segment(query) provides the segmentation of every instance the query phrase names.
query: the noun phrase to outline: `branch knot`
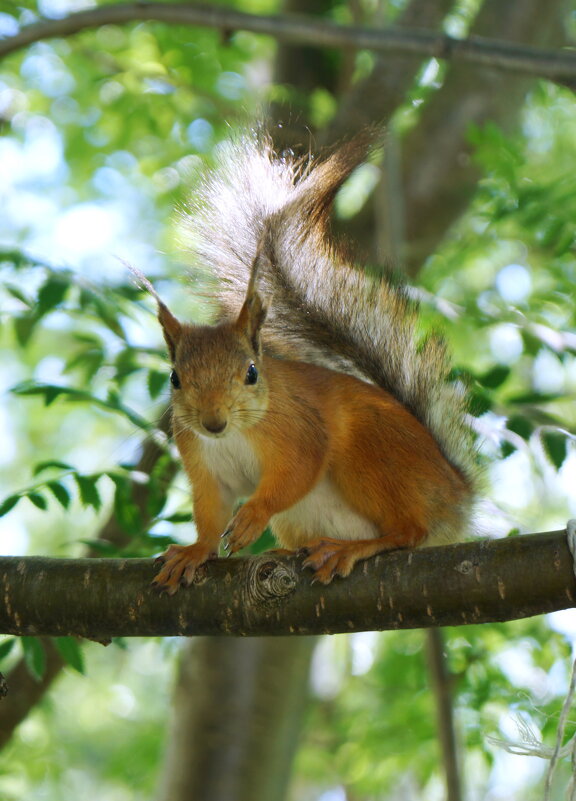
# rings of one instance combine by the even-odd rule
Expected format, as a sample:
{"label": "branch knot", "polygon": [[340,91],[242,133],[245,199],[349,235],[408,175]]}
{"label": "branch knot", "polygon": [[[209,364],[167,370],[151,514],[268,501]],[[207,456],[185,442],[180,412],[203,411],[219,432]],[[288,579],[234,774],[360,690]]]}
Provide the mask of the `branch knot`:
{"label": "branch knot", "polygon": [[269,558],[255,558],[249,565],[246,577],[246,592],[249,602],[257,604],[268,603],[272,601],[278,602],[295,591],[298,581],[294,567],[283,562],[273,560]]}

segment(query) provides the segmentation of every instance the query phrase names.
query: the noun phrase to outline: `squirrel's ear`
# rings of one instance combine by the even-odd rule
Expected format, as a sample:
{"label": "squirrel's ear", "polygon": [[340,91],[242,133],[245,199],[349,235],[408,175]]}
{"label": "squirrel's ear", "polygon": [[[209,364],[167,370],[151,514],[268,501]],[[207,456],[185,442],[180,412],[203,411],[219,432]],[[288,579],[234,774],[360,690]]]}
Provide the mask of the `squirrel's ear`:
{"label": "squirrel's ear", "polygon": [[136,268],[127,262],[123,261],[125,265],[132,273],[140,286],[148,291],[156,300],[158,307],[158,318],[163,329],[164,337],[168,347],[172,361],[174,362],[177,343],[181,335],[182,327],[180,323],[172,314],[167,307],[162,301],[150,281]]}
{"label": "squirrel's ear", "polygon": [[246,336],[251,344],[256,354],[261,353],[260,332],[265,320],[268,308],[268,304],[257,291],[256,284],[258,273],[265,263],[270,262],[268,243],[269,235],[267,226],[260,239],[253,262],[245,300],[239,314],[236,325],[240,332]]}
{"label": "squirrel's ear", "polygon": [[260,332],[267,313],[267,305],[257,291],[251,286],[242,307],[236,325],[240,332],[246,336],[254,350],[255,354],[261,354]]}
{"label": "squirrel's ear", "polygon": [[156,297],[158,305],[158,318],[162,327],[165,340],[168,347],[173,364],[175,360],[176,347],[182,332],[182,327],[180,323],[158,297]]}

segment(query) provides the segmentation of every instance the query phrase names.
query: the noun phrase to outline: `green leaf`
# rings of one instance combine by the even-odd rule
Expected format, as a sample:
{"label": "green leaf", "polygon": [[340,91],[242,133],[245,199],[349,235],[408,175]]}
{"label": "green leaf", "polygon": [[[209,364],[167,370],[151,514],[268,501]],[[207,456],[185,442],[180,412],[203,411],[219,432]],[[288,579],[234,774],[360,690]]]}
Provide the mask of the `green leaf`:
{"label": "green leaf", "polygon": [[51,481],[46,484],[47,488],[49,489],[60,504],[64,509],[68,509],[71,500],[70,495],[67,489],[60,483],[56,481]]}
{"label": "green leaf", "polygon": [[73,466],[61,461],[55,460],[47,460],[38,463],[34,466],[33,471],[34,476],[38,475],[42,471],[53,468],[58,469],[69,471],[74,470]]}
{"label": "green leaf", "polygon": [[64,395],[68,402],[85,402],[94,404],[102,408],[121,414],[137,427],[148,432],[154,427],[138,414],[121,402],[120,396],[116,391],[111,391],[107,399],[103,400],[83,390],[59,385],[37,384],[32,381],[25,381],[11,388],[11,392],[17,395],[44,395],[45,404],[49,405],[60,395]]}
{"label": "green leaf", "polygon": [[20,301],[27,306],[30,307],[31,303],[30,300],[18,287],[11,284],[7,284],[5,283],[3,287],[9,294]]}
{"label": "green leaf", "polygon": [[544,449],[546,454],[554,466],[558,469],[561,467],[567,455],[567,438],[565,434],[558,432],[544,432],[541,437]]}
{"label": "green leaf", "polygon": [[501,449],[501,453],[503,458],[505,459],[517,450],[516,446],[511,442],[507,440],[502,442]]}
{"label": "green leaf", "polygon": [[78,641],[72,637],[57,637],[53,639],[58,651],[63,658],[65,662],[81,674],[85,674],[85,669],[83,653]]}
{"label": "green leaf", "polygon": [[91,304],[94,308],[97,315],[100,319],[112,332],[125,341],[125,334],[115,314],[96,294],[92,293],[90,298]]}
{"label": "green leaf", "polygon": [[116,473],[110,473],[109,476],[113,481],[115,485],[114,506],[114,510],[116,518],[120,526],[129,534],[137,534],[142,528],[142,517],[139,509],[134,502],[132,494],[132,485],[129,479]]}
{"label": "green leaf", "polygon": [[24,656],[24,660],[29,672],[37,681],[41,680],[44,674],[46,665],[46,657],[44,648],[40,640],[36,637],[22,636],[21,640]]}
{"label": "green leaf", "polygon": [[26,497],[38,508],[42,510],[46,510],[48,505],[45,497],[41,494],[35,491],[31,491],[26,493]]}
{"label": "green leaf", "polygon": [[517,434],[525,440],[529,439],[534,430],[534,426],[526,417],[519,415],[515,415],[508,420],[506,427],[509,430]]}
{"label": "green leaf", "polygon": [[477,388],[470,392],[470,412],[474,417],[479,417],[488,411],[492,408],[492,401],[488,394],[484,392],[481,389]]}
{"label": "green leaf", "polygon": [[81,350],[66,362],[65,371],[69,373],[77,368],[81,370],[85,376],[92,376],[98,372],[105,360],[105,355],[102,349],[98,348],[89,348]]}
{"label": "green leaf", "polygon": [[37,312],[40,316],[46,314],[60,304],[64,298],[69,287],[69,284],[60,278],[50,277],[40,289],[38,294],[37,305]]}
{"label": "green leaf", "polygon": [[168,377],[167,373],[154,370],[149,370],[148,373],[147,384],[150,397],[154,400],[158,397],[165,387],[167,383]]}
{"label": "green leaf", "polygon": [[119,554],[121,550],[118,546],[103,539],[80,539],[79,542],[89,547],[96,552],[100,553],[105,556],[114,556]]}
{"label": "green leaf", "polygon": [[15,637],[12,637],[7,639],[0,643],[0,661],[4,659],[11,651],[15,644],[17,640]]}
{"label": "green leaf", "polygon": [[142,542],[147,544],[149,546],[148,553],[152,554],[157,552],[161,549],[165,549],[170,545],[174,543],[174,538],[168,535],[154,534],[148,532],[142,536]]}
{"label": "green leaf", "polygon": [[166,517],[162,517],[161,520],[175,524],[189,522],[192,520],[192,516],[190,512],[187,513],[183,512],[181,513],[176,513]]}
{"label": "green leaf", "polygon": [[117,379],[120,378],[126,377],[138,370],[141,369],[136,360],[134,351],[130,349],[123,349],[118,355],[115,360],[116,374]]}
{"label": "green leaf", "polygon": [[530,391],[512,397],[508,399],[509,404],[529,405],[546,403],[558,400],[564,397],[562,393],[541,393]]}
{"label": "green leaf", "polygon": [[38,320],[36,316],[32,314],[28,315],[15,317],[13,321],[16,340],[21,347],[25,347],[28,343]]}
{"label": "green leaf", "polygon": [[481,385],[490,389],[494,389],[502,385],[511,373],[510,367],[502,365],[497,365],[483,375],[478,377],[478,380]]}
{"label": "green leaf", "polygon": [[7,497],[0,506],[0,517],[6,515],[18,502],[22,496],[20,495],[13,495]]}
{"label": "green leaf", "polygon": [[86,506],[91,506],[98,511],[101,507],[102,503],[100,495],[96,485],[99,476],[84,476],[77,473],[73,475],[79,490],[81,502]]}
{"label": "green leaf", "polygon": [[69,392],[68,388],[57,385],[37,384],[31,380],[17,385],[11,389],[12,393],[17,395],[26,396],[43,395],[45,405],[48,406],[60,395]]}

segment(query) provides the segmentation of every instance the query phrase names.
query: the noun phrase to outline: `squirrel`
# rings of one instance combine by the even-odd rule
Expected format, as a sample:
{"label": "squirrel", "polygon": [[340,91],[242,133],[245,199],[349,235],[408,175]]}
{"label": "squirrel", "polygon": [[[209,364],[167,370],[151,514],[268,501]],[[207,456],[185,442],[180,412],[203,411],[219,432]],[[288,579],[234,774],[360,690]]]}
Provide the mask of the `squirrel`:
{"label": "squirrel", "polygon": [[[256,136],[231,143],[195,196],[193,213],[185,212],[185,228],[195,221],[195,255],[215,273],[220,317],[214,326],[179,322],[145,278],[137,274],[154,296],[171,361],[173,435],[192,488],[197,541],[190,545],[172,545],[158,558],[161,565],[153,584],[171,594],[191,583],[200,564],[217,557],[222,540],[228,556],[251,544],[269,527],[283,551],[303,551],[316,580],[326,585],[336,576],[347,577],[357,562],[387,550],[445,543],[460,538],[469,524],[475,484],[473,448],[466,422],[466,396],[460,384],[449,381],[449,364],[443,339],[434,335],[419,343],[416,328],[419,311],[405,289],[383,277],[374,279],[348,262],[329,234],[329,218],[336,191],[370,151],[369,136],[352,140],[318,163],[275,154],[269,141]],[[238,500],[247,500],[235,511]]]}

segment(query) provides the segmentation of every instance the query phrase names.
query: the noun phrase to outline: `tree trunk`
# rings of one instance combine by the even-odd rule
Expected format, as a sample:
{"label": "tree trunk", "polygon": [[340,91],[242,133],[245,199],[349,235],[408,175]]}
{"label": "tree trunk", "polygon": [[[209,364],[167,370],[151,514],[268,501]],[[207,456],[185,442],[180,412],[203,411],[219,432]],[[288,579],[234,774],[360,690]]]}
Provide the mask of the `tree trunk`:
{"label": "tree trunk", "polygon": [[183,648],[174,696],[173,712],[161,785],[157,801],[281,801],[285,796],[306,702],[309,668],[315,638],[213,638],[196,638]]}
{"label": "tree trunk", "polygon": [[[435,251],[449,228],[467,207],[476,189],[481,174],[480,167],[471,159],[473,148],[468,138],[471,126],[481,126],[490,121],[508,132],[517,127],[528,90],[534,84],[534,80],[503,73],[498,70],[460,64],[452,64],[443,85],[424,108],[418,123],[404,142],[402,159],[406,250],[403,261],[409,275],[415,276],[427,257]],[[566,0],[550,0],[544,4],[539,0],[485,0],[472,30],[475,35],[540,45],[556,44],[561,41]]]}

